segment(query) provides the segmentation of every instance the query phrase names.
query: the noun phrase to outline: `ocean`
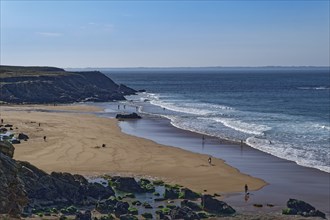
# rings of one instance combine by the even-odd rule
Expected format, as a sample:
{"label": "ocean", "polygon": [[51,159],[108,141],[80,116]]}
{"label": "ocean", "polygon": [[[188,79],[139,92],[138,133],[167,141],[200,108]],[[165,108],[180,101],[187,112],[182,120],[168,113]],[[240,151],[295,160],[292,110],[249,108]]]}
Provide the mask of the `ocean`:
{"label": "ocean", "polygon": [[243,141],[250,146],[262,151],[287,160],[293,161],[300,165],[314,168],[330,173],[330,74],[328,68],[202,68],[169,69],[142,69],[101,71],[117,82],[138,90],[145,89],[146,91],[133,96],[129,96],[126,104],[136,106],[141,114],[153,117],[162,117],[170,119],[172,125],[178,128],[233,141]]}

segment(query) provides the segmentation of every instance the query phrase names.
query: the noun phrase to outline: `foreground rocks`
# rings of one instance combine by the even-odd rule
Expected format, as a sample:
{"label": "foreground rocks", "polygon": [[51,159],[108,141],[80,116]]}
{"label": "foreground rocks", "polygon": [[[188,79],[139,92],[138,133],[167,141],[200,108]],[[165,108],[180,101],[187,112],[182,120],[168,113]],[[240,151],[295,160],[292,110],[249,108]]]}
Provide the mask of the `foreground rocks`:
{"label": "foreground rocks", "polygon": [[[74,175],[67,173],[55,172],[48,174],[26,162],[16,161],[0,152],[0,219],[2,214],[6,214],[12,217],[30,217],[60,219],[72,218],[84,220],[97,219],[103,220],[114,219],[200,219],[208,218],[215,219],[221,218],[222,219],[294,219],[293,216],[277,215],[270,215],[266,218],[264,214],[259,214],[248,216],[241,214],[235,212],[233,208],[224,202],[216,199],[210,195],[201,195],[181,186],[165,184],[161,181],[151,181],[147,179],[141,179],[138,181],[131,177],[104,177],[99,181],[103,184],[89,182],[86,178],[80,175]],[[287,205],[289,212],[283,214],[299,214],[305,216],[318,216],[324,218],[325,214],[317,210],[312,206],[302,201],[290,199]],[[175,194],[173,199],[166,199],[166,190]],[[191,199],[182,199],[187,197]]]}
{"label": "foreground rocks", "polygon": [[0,213],[7,213],[15,216],[23,212],[30,212],[34,209],[38,209],[42,207],[51,206],[62,206],[79,205],[96,204],[99,199],[107,198],[114,195],[114,192],[111,187],[105,187],[97,183],[89,183],[82,175],[74,175],[67,173],[61,173],[53,172],[50,175],[30,164],[25,162],[16,161],[5,155],[0,153],[0,205]]}
{"label": "foreground rocks", "polygon": [[306,217],[317,217],[326,218],[325,213],[321,212],[322,211],[317,210],[311,205],[303,201],[298,200],[294,199],[289,199],[287,203],[287,208],[285,209],[283,209],[282,214],[287,215],[300,215]]}
{"label": "foreground rocks", "polygon": [[236,211],[230,206],[226,203],[213,198],[212,197],[211,195],[203,195],[202,198],[202,205],[203,209],[207,211],[212,213],[229,215],[234,214]]}

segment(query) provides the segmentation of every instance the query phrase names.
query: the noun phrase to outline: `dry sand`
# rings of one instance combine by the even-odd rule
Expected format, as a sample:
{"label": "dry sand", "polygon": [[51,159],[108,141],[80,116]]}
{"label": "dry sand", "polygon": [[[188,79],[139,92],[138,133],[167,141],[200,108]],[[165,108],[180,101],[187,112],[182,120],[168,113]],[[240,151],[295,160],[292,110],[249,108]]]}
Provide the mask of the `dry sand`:
{"label": "dry sand", "polygon": [[[154,178],[182,185],[198,192],[219,193],[240,192],[244,190],[244,185],[248,184],[250,190],[256,190],[266,185],[264,181],[241,173],[236,169],[228,165],[221,160],[213,158],[212,165],[208,165],[208,156],[189,152],[178,148],[161,145],[149,140],[128,135],[121,132],[116,119],[101,118],[85,112],[100,111],[102,110],[91,106],[1,106],[1,115],[6,123],[13,124],[15,133],[23,132],[31,138],[26,142],[16,145],[14,159],[27,161],[47,172],[58,171],[91,175],[107,174],[114,175],[142,176]],[[36,109],[44,109],[74,111],[72,112],[56,112],[32,111]],[[46,141],[42,140],[45,135],[47,137]],[[102,144],[107,145],[102,148]]]}

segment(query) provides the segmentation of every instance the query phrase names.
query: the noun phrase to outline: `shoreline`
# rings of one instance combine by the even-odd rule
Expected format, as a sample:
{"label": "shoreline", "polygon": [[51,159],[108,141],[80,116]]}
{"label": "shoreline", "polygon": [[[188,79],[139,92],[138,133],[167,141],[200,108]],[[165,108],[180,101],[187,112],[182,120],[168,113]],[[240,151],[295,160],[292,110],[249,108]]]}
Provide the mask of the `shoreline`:
{"label": "shoreline", "polygon": [[286,201],[290,198],[295,198],[310,202],[313,205],[323,211],[328,215],[330,214],[330,193],[329,189],[330,181],[330,174],[320,170],[299,165],[292,161],[282,159],[253,148],[246,144],[241,147],[238,143],[222,140],[219,144],[219,138],[205,135],[206,139],[204,146],[202,143],[202,135],[195,132],[181,129],[176,127],[171,124],[169,119],[158,117],[154,117],[150,118],[146,117],[143,121],[127,121],[119,122],[123,132],[139,137],[150,139],[158,143],[174,146],[193,152],[199,153],[210,154],[225,161],[225,163],[236,168],[241,172],[263,179],[269,184],[257,191],[254,191],[248,202],[244,201],[244,193],[229,193],[224,200],[245,212],[265,211],[270,213],[277,208],[270,209],[266,207],[262,210],[251,206],[255,203],[275,203],[279,212],[286,205]]}
{"label": "shoreline", "polygon": [[[160,178],[170,183],[176,183],[201,193],[205,190],[210,194],[218,193],[239,192],[243,191],[244,184],[248,184],[251,190],[261,189],[266,183],[260,179],[241,173],[236,169],[226,164],[221,159],[213,159],[211,167],[207,162],[207,156],[172,147],[161,145],[146,139],[134,137],[121,132],[116,119],[101,118],[90,114],[91,111],[101,112],[99,108],[84,106],[81,113],[76,112],[81,107],[63,106],[17,106],[15,107],[2,107],[2,114],[6,123],[14,124],[19,129],[14,133],[19,132],[27,133],[31,139],[15,146],[14,159],[27,161],[49,173],[53,171],[76,173],[86,175],[98,175],[111,173],[141,176],[148,176]],[[73,109],[73,113],[63,112],[55,112],[58,110],[67,111]],[[42,140],[42,136],[47,136],[47,141]],[[103,143],[107,147],[101,147]]]}
{"label": "shoreline", "polygon": [[[236,185],[237,190],[233,190],[233,185],[221,192],[209,190],[204,193],[221,193],[220,199],[230,204],[240,213],[268,213],[279,214],[289,198],[297,198],[308,202],[325,213],[329,217],[328,201],[322,200],[316,203],[319,198],[317,193],[314,198],[310,196],[304,197],[300,197],[291,196],[291,190],[295,187],[289,182],[284,184],[289,187],[278,195],[278,187],[273,188],[278,183],[272,179],[263,178],[263,173],[258,172],[258,167],[242,169],[246,165],[241,163],[242,155],[254,159],[259,158],[263,158],[264,162],[272,158],[272,160],[284,160],[249,147],[248,145],[244,146],[243,151],[233,143],[222,143],[222,148],[220,160],[212,157],[215,162],[216,167],[225,165],[230,167],[235,174],[247,174],[248,178],[256,179],[252,177],[262,178],[257,180],[262,182],[261,186],[253,188],[253,186],[248,184],[252,195],[248,201],[244,201],[243,184]],[[143,125],[142,129],[135,124],[134,126],[136,130],[143,131],[155,137],[160,134],[165,135],[167,140],[165,145],[160,145],[157,141],[152,138],[148,137],[139,138],[138,135],[131,136],[132,134],[128,135],[135,143],[140,141],[150,143],[154,146],[165,148],[175,154],[185,155],[192,159],[189,155],[193,155],[207,165],[207,155],[206,151],[191,153],[195,151],[188,149],[180,149],[180,144],[189,144],[193,145],[198,142],[199,148],[202,146],[200,134],[180,129],[173,126],[170,122],[163,118],[156,120],[155,118],[149,119],[145,118],[137,122],[147,122],[147,125]],[[78,114],[81,118],[94,118],[97,122],[100,120],[112,121],[111,124],[116,124],[119,132],[123,134],[128,133],[121,127],[122,122],[118,123],[116,119],[103,118],[107,116],[102,110],[101,106],[89,105],[74,105],[46,106],[42,105],[6,107],[10,109],[13,108],[22,112],[27,111],[28,107],[32,110],[29,114],[33,113],[55,115],[63,115],[67,118],[73,118],[69,116]],[[66,161],[67,169],[57,170],[55,171],[68,171],[72,173],[79,173],[88,176],[94,176],[106,173],[111,174],[129,176],[155,178],[157,179],[161,176],[159,172],[147,173],[140,173],[136,171],[122,170],[113,170],[108,167],[103,169],[102,163],[98,163],[98,171],[86,172],[73,167],[77,165],[72,161]],[[189,186],[189,182],[197,182],[191,179],[185,183],[177,181],[187,177],[183,176],[177,176],[177,179],[167,177],[161,179],[171,183],[178,183],[201,193],[203,187],[198,189],[193,186]],[[217,144],[218,138],[207,137],[203,149],[214,149],[215,144]],[[296,171],[289,167],[293,164],[298,165],[293,162],[285,161],[288,163],[280,163],[282,167],[292,169],[287,173],[292,174]],[[207,184],[213,181],[217,184],[223,184],[223,179],[207,179]],[[174,138],[174,140],[168,139],[168,135],[173,136],[177,135],[183,139],[180,140]],[[302,167],[311,170],[307,174],[312,174],[311,179],[315,176],[315,169]],[[257,208],[252,205],[256,204],[264,203],[264,208]],[[273,208],[265,207],[266,203],[275,204]],[[324,186],[325,182],[319,191],[328,196],[324,190]],[[276,167],[269,172],[274,174],[276,180]],[[43,170],[43,165],[39,166],[38,164],[31,162]],[[29,156],[23,153],[20,157],[25,158]],[[278,182],[287,181],[278,178]],[[134,123],[134,121],[123,121],[130,123]],[[32,142],[29,140],[25,145],[27,145]],[[155,124],[149,124],[152,120]],[[56,167],[54,163],[50,165]],[[168,170],[162,174],[167,174]],[[8,111],[2,111],[3,114]],[[97,150],[106,150],[100,148]],[[133,170],[135,167],[130,166]],[[14,159],[18,159],[14,155]],[[19,148],[19,145],[14,146]],[[52,170],[45,170],[49,172]]]}

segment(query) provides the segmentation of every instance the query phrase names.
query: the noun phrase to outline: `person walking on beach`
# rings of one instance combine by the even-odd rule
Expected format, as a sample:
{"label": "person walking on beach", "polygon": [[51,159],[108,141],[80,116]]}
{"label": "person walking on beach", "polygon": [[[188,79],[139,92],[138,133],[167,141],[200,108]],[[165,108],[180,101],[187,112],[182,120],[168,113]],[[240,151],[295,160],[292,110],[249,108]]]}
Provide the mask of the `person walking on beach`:
{"label": "person walking on beach", "polygon": [[249,193],[248,192],[248,185],[246,183],[244,187],[245,191],[245,194]]}
{"label": "person walking on beach", "polygon": [[45,142],[47,137],[45,135],[43,138]]}
{"label": "person walking on beach", "polygon": [[210,164],[211,166],[211,160],[212,160],[210,156],[208,159],[209,166]]}

